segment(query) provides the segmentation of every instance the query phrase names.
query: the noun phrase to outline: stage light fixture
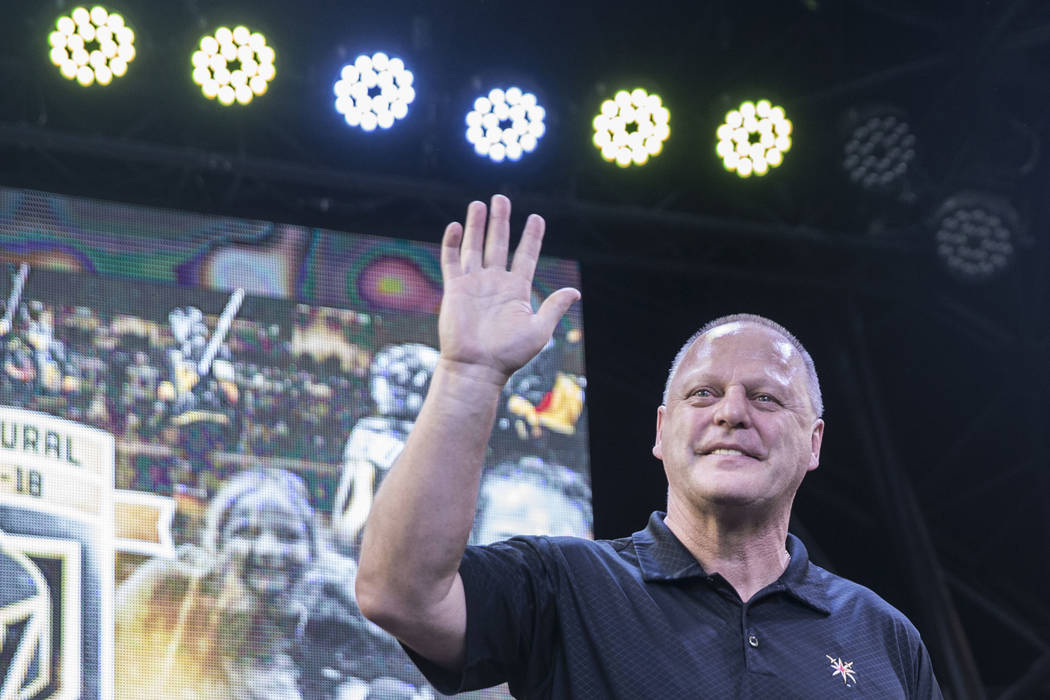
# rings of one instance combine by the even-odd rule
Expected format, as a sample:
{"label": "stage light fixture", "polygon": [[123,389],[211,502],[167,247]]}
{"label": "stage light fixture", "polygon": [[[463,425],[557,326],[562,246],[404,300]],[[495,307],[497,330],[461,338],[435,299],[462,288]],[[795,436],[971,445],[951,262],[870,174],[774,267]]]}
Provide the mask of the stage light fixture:
{"label": "stage light fixture", "polygon": [[843,167],[852,183],[870,192],[885,192],[893,190],[902,183],[915,156],[916,138],[903,114],[888,108],[873,108],[863,112],[850,114],[850,130],[844,147]]}
{"label": "stage light fixture", "polygon": [[192,54],[193,80],[200,86],[205,97],[218,100],[222,104],[228,106],[236,102],[247,105],[255,96],[261,96],[266,92],[268,84],[275,76],[275,51],[267,45],[264,36],[243,26],[233,28],[219,27],[213,35],[206,35],[201,39],[198,50]]}
{"label": "stage light fixture", "polygon": [[359,55],[353,63],[342,67],[339,80],[334,84],[335,108],[344,118],[348,125],[359,127],[366,131],[372,131],[377,127],[385,129],[392,127],[395,121],[407,115],[408,107],[416,97],[413,85],[413,74],[405,68],[404,62],[399,58],[389,56],[381,51],[370,55]]}
{"label": "stage light fixture", "polygon": [[86,87],[94,84],[107,85],[114,79],[124,76],[129,64],[135,57],[134,32],[126,26],[123,17],[100,6],[95,6],[89,10],[84,7],[77,7],[70,14],[59,17],[56,22],[56,29],[49,34],[50,60],[59,68],[62,75]]}
{"label": "stage light fixture", "polygon": [[466,116],[466,138],[479,156],[487,157],[494,162],[501,162],[505,160],[517,161],[525,154],[534,151],[546,131],[545,122],[546,111],[537,101],[536,96],[517,87],[510,87],[506,89],[496,88],[474,100],[473,108]]}
{"label": "stage light fixture", "polygon": [[946,199],[933,216],[937,253],[950,272],[968,281],[984,281],[1006,268],[1014,256],[1017,239],[1020,233],[1019,216],[1011,204],[1003,198],[983,193],[963,192]]}
{"label": "stage light fixture", "polygon": [[613,98],[603,102],[599,113],[593,120],[594,135],[593,142],[607,161],[615,162],[618,166],[643,165],[652,157],[658,155],[670,133],[669,123],[670,115],[658,94],[650,94],[639,87],[631,91],[618,91]]}
{"label": "stage light fixture", "polygon": [[739,108],[727,112],[724,123],[717,128],[718,143],[716,148],[725,168],[741,177],[762,176],[782,163],[784,155],[791,147],[792,124],[786,117],[783,107],[774,106],[767,100],[760,100],[756,102],[744,101]]}

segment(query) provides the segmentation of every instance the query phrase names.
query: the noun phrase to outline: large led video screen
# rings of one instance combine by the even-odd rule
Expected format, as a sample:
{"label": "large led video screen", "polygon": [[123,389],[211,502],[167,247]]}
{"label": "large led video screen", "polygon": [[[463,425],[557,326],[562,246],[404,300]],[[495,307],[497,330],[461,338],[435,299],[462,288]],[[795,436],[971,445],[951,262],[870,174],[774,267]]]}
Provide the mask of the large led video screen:
{"label": "large led video screen", "polygon": [[[441,288],[437,244],[120,205],[24,190],[0,190],[0,697],[7,699],[418,698],[437,697],[395,641],[361,616],[352,592],[360,538],[375,494],[410,433],[438,358],[436,330]],[[472,541],[482,543],[518,534],[592,535],[582,320],[577,304],[560,323],[551,342],[506,384],[489,446]],[[580,285],[576,263],[546,258],[538,263],[534,302],[556,288]],[[506,697],[505,688],[476,692],[475,697]]]}

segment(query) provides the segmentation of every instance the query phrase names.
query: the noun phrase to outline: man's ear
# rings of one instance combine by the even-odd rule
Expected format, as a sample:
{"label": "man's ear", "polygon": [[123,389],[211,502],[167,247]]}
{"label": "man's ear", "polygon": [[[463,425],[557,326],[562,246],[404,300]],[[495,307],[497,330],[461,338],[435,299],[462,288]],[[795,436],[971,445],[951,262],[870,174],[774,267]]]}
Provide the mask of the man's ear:
{"label": "man's ear", "polygon": [[666,409],[665,405],[660,405],[657,410],[656,431],[656,435],[654,444],[652,448],[652,453],[656,458],[661,460],[663,459],[662,448],[662,424]]}
{"label": "man's ear", "polygon": [[819,459],[824,428],[824,421],[818,418],[813,427],[811,435],[811,455],[807,471],[811,471],[815,469],[819,466]]}

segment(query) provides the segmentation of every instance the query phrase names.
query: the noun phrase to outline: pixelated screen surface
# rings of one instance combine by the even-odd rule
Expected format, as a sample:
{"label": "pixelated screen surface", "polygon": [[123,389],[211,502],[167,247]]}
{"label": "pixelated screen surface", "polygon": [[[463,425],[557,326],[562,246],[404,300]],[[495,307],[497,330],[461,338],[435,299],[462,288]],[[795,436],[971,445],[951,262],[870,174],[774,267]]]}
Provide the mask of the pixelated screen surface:
{"label": "pixelated screen surface", "polygon": [[[395,641],[359,615],[352,591],[360,536],[375,494],[412,428],[437,360],[437,315],[441,294],[438,245],[99,202],[24,190],[0,191],[0,696],[34,698],[436,698]],[[506,384],[489,447],[472,541],[481,544],[517,534],[592,535],[582,320],[577,304],[560,323],[551,342]],[[578,267],[568,260],[540,259],[533,302],[563,285],[579,286]],[[477,692],[476,697],[506,697],[500,688]]]}

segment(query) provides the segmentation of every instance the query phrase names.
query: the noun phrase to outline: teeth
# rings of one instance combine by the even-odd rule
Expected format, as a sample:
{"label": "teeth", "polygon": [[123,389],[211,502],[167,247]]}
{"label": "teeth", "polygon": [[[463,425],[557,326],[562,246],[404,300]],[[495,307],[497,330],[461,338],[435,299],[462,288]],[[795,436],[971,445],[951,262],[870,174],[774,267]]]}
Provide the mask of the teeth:
{"label": "teeth", "polygon": [[726,449],[720,448],[714,450],[709,453],[711,454],[729,456],[742,456],[745,454],[739,450],[731,449]]}

